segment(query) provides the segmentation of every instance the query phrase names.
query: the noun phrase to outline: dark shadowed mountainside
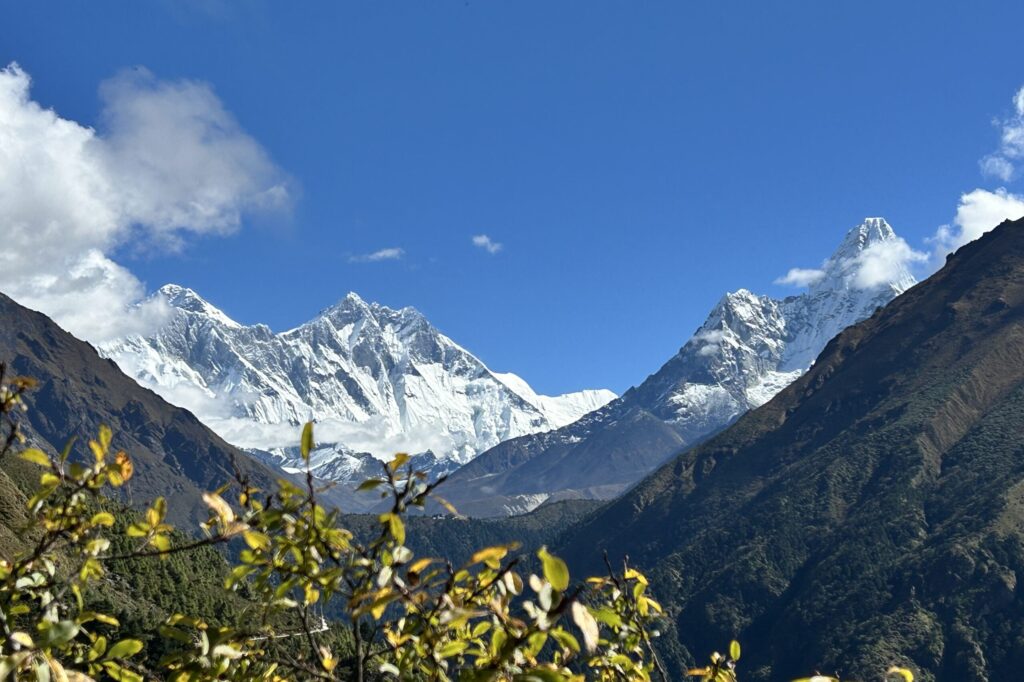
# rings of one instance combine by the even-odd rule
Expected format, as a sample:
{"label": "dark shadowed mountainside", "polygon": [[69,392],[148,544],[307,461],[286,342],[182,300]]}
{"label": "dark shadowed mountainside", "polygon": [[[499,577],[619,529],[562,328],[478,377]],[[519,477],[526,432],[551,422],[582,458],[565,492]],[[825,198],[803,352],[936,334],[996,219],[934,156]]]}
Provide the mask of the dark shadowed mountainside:
{"label": "dark shadowed mountainside", "polygon": [[700,659],[735,636],[743,642],[743,679],[787,680],[814,672],[841,671],[843,679],[878,679],[889,664],[909,660],[921,680],[960,682],[1018,679],[1024,666],[1024,595],[1018,585],[1024,565],[1024,221],[1007,222],[951,256],[943,269],[863,322],[845,330],[829,343],[810,370],[772,400],[707,442],[680,455],[622,497],[569,532],[559,548],[577,574],[599,569],[599,547],[649,570],[672,621],[664,646],[676,669],[692,654]]}
{"label": "dark shadowed mountainside", "polygon": [[90,345],[70,335],[44,315],[27,309],[0,293],[0,359],[8,363],[14,373],[32,377],[40,383],[26,398],[30,409],[21,420],[31,440],[43,447],[59,451],[71,436],[79,438],[77,453],[86,452],[85,441],[95,436],[101,424],[109,425],[114,431],[114,447],[128,451],[135,465],[135,474],[125,493],[131,502],[141,505],[160,495],[168,498],[170,518],[189,532],[196,528],[195,521],[207,517],[200,494],[217,488],[233,478],[232,460],[256,484],[268,489],[278,475],[225,442],[197,420],[189,411],[173,406],[122,373],[112,361],[102,359]]}

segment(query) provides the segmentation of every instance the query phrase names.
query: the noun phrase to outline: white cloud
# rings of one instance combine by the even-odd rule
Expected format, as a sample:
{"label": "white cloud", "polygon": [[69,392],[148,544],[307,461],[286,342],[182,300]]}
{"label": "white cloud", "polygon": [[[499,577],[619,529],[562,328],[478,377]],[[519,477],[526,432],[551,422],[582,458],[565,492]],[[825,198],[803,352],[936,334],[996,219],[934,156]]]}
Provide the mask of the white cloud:
{"label": "white cloud", "polygon": [[857,257],[855,270],[853,271],[851,284],[858,289],[868,289],[899,281],[905,278],[916,263],[928,262],[928,255],[912,249],[903,238],[898,238],[874,242],[868,245]]}
{"label": "white cloud", "polygon": [[24,304],[47,313],[77,336],[96,342],[126,333],[145,331],[163,318],[162,303],[138,304],[146,289],[134,275],[108,257],[113,249],[131,242],[178,249],[186,233],[228,233],[238,229],[247,212],[287,208],[290,194],[283,177],[257,142],[244,132],[207,85],[191,81],[161,82],[141,68],[115,77],[101,86],[102,111],[100,131],[59,116],[30,99],[30,77],[16,63],[0,70],[0,209],[4,238],[0,254],[0,289]]}
{"label": "white cloud", "polygon": [[366,262],[376,262],[388,260],[397,260],[402,258],[405,252],[402,248],[393,247],[381,249],[372,253],[350,256],[348,260],[353,263]]}
{"label": "white cloud", "polygon": [[1013,178],[1016,171],[1016,166],[1024,157],[1024,87],[1018,90],[1013,99],[1013,112],[1009,117],[996,121],[1001,129],[1000,146],[997,151],[983,158],[980,163],[983,174],[997,177],[1004,182],[1008,182]]}
{"label": "white cloud", "polygon": [[694,335],[691,342],[699,346],[697,352],[698,356],[708,356],[717,354],[721,347],[721,343],[725,338],[725,332],[721,329],[713,329],[699,332]]}
{"label": "white cloud", "polygon": [[493,241],[487,234],[480,234],[472,237],[472,243],[476,246],[485,250],[491,254],[495,254],[502,250],[504,244]]}
{"label": "white cloud", "polygon": [[[387,462],[397,452],[419,453],[428,450],[438,453],[448,452],[457,446],[449,434],[445,424],[439,423],[417,425],[404,432],[395,432],[384,416],[375,416],[363,422],[354,422],[330,419],[316,422],[317,441],[322,444],[340,443],[357,452],[367,452]],[[196,413],[198,418],[227,441],[240,447],[266,450],[293,447],[299,443],[302,427],[285,423],[265,424],[243,417],[221,417],[208,414]]]}
{"label": "white cloud", "polygon": [[997,226],[1005,220],[1014,220],[1024,217],[1024,197],[1009,192],[1003,188],[992,191],[977,189],[962,195],[952,225],[942,225],[931,240],[935,245],[937,263],[948,253],[973,240]]}
{"label": "white cloud", "polygon": [[807,287],[821,280],[825,273],[822,269],[792,268],[785,275],[776,279],[773,283],[781,285],[787,285],[799,287]]}

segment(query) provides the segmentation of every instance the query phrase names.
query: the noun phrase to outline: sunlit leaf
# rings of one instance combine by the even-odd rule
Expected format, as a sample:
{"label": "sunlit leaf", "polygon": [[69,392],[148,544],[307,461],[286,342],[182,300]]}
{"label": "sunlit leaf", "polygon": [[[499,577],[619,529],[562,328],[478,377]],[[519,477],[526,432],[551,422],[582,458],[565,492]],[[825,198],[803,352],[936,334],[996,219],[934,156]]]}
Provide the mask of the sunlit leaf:
{"label": "sunlit leaf", "polygon": [[546,547],[542,547],[536,554],[541,561],[545,578],[556,589],[560,591],[567,590],[569,583],[569,573],[568,568],[564,561],[548,552]]}
{"label": "sunlit leaf", "polygon": [[47,467],[51,466],[51,461],[48,455],[44,452],[36,448],[29,448],[21,452],[17,455],[22,459],[40,466]]}
{"label": "sunlit leaf", "polygon": [[104,660],[123,659],[128,658],[140,652],[143,648],[143,644],[140,640],[134,639],[125,639],[118,642],[109,648]]}
{"label": "sunlit leaf", "polygon": [[899,676],[906,682],[913,682],[914,678],[913,674],[909,669],[901,667],[893,666],[887,670],[887,676]]}
{"label": "sunlit leaf", "polygon": [[313,426],[313,422],[310,421],[305,424],[302,431],[300,447],[301,456],[306,463],[308,463],[310,454],[314,447]]}

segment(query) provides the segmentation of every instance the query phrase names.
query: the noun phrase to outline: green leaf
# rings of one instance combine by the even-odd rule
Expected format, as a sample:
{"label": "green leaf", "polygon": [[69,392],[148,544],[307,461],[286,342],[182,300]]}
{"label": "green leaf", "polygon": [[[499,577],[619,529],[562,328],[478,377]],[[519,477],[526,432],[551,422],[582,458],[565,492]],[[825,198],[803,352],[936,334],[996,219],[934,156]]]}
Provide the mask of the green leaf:
{"label": "green leaf", "polygon": [[49,625],[44,634],[47,645],[57,647],[62,646],[76,636],[79,630],[79,625],[73,621],[63,620]]}
{"label": "green leaf", "polygon": [[269,551],[271,547],[271,540],[267,535],[253,530],[247,530],[243,532],[243,537],[246,543],[250,548]]}
{"label": "green leaf", "polygon": [[358,486],[356,490],[357,492],[375,489],[375,488],[384,483],[383,479],[372,478],[364,481]]}
{"label": "green leaf", "polygon": [[398,545],[404,545],[406,536],[404,524],[399,515],[388,512],[380,515],[379,519],[382,523],[387,525],[393,538]]}
{"label": "green leaf", "polygon": [[313,428],[313,422],[310,421],[305,424],[302,431],[300,448],[302,457],[305,462],[308,463],[310,454],[314,447]]}
{"label": "green leaf", "polygon": [[128,658],[140,652],[143,648],[143,644],[140,640],[134,639],[124,639],[113,645],[107,652],[104,660],[123,659]]}
{"label": "green leaf", "polygon": [[468,642],[460,640],[456,640],[448,642],[440,647],[437,652],[437,655],[442,658],[448,658],[460,654],[468,648],[469,644]]}
{"label": "green leaf", "polygon": [[563,591],[567,589],[569,584],[569,573],[568,568],[564,561],[548,552],[546,547],[542,547],[537,554],[538,558],[541,560],[545,577],[548,581],[556,590]]}
{"label": "green leaf", "polygon": [[59,459],[61,463],[66,462],[71,452],[73,445],[76,441],[76,437],[71,437],[66,443],[60,454]]}
{"label": "green leaf", "polygon": [[144,682],[144,678],[140,675],[117,664],[112,661],[107,661],[103,663],[103,668],[111,678],[120,682]]}

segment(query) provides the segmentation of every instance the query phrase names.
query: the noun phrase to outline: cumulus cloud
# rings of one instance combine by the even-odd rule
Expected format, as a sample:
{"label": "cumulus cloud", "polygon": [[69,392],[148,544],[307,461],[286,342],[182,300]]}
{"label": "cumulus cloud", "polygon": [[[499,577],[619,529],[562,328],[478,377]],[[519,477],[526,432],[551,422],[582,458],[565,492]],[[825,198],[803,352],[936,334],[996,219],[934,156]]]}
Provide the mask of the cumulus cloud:
{"label": "cumulus cloud", "polygon": [[942,225],[931,240],[934,244],[938,262],[946,254],[975,239],[1007,220],[1014,220],[1024,217],[1024,197],[1008,192],[1004,187],[993,191],[978,189],[962,195],[952,224]]}
{"label": "cumulus cloud", "polygon": [[491,254],[495,254],[502,250],[503,244],[495,241],[485,234],[472,236],[472,243],[476,246],[486,251]]}
{"label": "cumulus cloud", "polygon": [[348,260],[352,263],[375,262],[390,260],[397,260],[402,258],[405,253],[402,248],[393,247],[389,248],[384,248],[371,253],[350,256]]}
{"label": "cumulus cloud", "polygon": [[31,100],[29,76],[16,63],[0,70],[0,216],[4,222],[4,242],[0,254],[0,289],[25,305],[45,312],[74,334],[96,343],[127,333],[140,333],[160,323],[166,311],[162,302],[140,303],[146,288],[130,271],[110,259],[111,251],[130,242],[166,249],[179,248],[186,234],[226,234],[238,229],[245,214],[271,209],[287,209],[290,195],[285,178],[258,143],[244,132],[207,84],[190,81],[163,82],[141,68],[126,72],[102,84],[100,91],[103,109],[98,130],[65,118]]}
{"label": "cumulus cloud", "polygon": [[859,289],[869,289],[900,281],[906,277],[915,264],[928,262],[928,255],[912,249],[903,238],[898,238],[875,242],[869,245],[857,256],[850,284]]}
{"label": "cumulus cloud", "polygon": [[824,270],[819,269],[797,268],[791,268],[785,275],[774,280],[774,284],[802,287],[807,287],[821,280],[825,275]]}
{"label": "cumulus cloud", "polygon": [[1001,130],[1000,145],[997,151],[984,157],[980,162],[982,172],[988,175],[994,176],[1005,182],[1009,182],[1015,175],[1018,165],[1024,157],[1024,87],[1018,90],[1013,99],[1013,111],[1010,116],[996,121]]}

